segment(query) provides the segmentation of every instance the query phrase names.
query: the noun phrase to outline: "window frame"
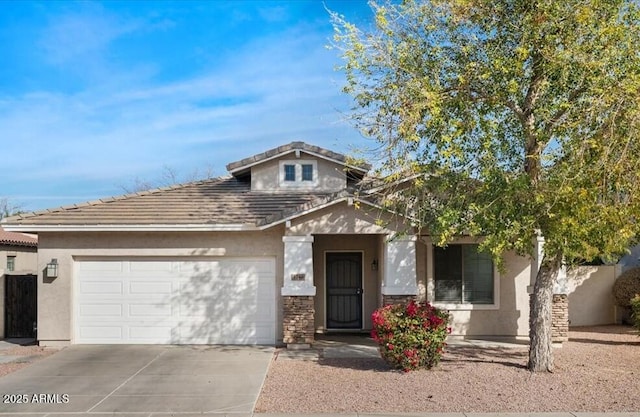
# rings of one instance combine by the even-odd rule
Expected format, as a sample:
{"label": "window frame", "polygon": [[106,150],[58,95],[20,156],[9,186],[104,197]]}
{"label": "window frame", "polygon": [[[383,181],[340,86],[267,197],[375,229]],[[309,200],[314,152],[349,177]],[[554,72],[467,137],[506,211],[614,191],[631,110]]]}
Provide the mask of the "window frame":
{"label": "window frame", "polygon": [[[313,164],[309,164],[305,163],[304,164],[300,164],[301,168],[301,181],[304,182],[312,182],[314,181],[316,176],[314,174],[314,168]],[[305,167],[309,167],[311,170],[310,174],[312,178],[308,179],[305,179]]]}
{"label": "window frame", "polygon": [[[295,164],[284,164],[283,169],[283,181],[288,182],[295,182],[296,180],[296,173]],[[293,178],[291,179],[288,178],[288,174],[292,173],[288,170],[289,167],[293,168]]]}
{"label": "window frame", "polygon": [[8,255],[6,258],[6,270],[9,272],[15,272],[16,262],[16,256],[14,256]]}
{"label": "window frame", "polygon": [[[308,189],[313,188],[317,186],[319,182],[318,167],[316,160],[298,159],[292,160],[283,160],[279,161],[278,180],[280,188]],[[295,174],[295,181],[286,180],[285,166],[290,166],[294,166]],[[310,165],[312,178],[311,180],[303,180],[303,165]]]}
{"label": "window frame", "polygon": [[[481,304],[477,304],[466,302],[435,301],[435,245],[428,239],[424,239],[427,246],[427,300],[436,307],[453,311],[476,310],[496,310],[500,309],[500,284],[501,276],[495,262],[493,262],[493,303]],[[478,245],[477,241],[470,238],[462,238],[448,244],[451,245]]]}

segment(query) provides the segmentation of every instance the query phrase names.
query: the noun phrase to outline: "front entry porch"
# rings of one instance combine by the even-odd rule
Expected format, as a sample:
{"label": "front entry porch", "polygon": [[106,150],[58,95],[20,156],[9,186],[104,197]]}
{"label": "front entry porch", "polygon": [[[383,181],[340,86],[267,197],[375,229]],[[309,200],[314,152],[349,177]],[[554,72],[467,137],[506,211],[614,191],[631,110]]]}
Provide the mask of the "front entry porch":
{"label": "front entry porch", "polygon": [[367,333],[372,327],[371,316],[374,310],[386,303],[404,301],[417,297],[415,238],[391,238],[386,234],[315,234],[306,236],[283,236],[285,246],[284,285],[282,289],[283,303],[283,341],[287,346],[306,348],[313,344],[316,334],[351,332]]}

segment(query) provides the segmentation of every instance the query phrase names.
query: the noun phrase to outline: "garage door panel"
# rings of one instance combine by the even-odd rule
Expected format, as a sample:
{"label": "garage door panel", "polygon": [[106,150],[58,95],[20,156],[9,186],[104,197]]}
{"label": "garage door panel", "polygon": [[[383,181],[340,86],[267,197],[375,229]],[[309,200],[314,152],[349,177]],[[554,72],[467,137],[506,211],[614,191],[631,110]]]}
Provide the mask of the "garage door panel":
{"label": "garage door panel", "polygon": [[76,311],[76,343],[194,343],[275,344],[275,262],[271,259],[221,259],[209,261],[150,261],[138,260],[78,262],[77,272],[78,276]]}
{"label": "garage door panel", "polygon": [[89,271],[96,272],[104,274],[109,273],[119,273],[123,271],[124,264],[123,262],[101,261],[84,261],[79,263],[79,271]]}
{"label": "garage door panel", "polygon": [[173,326],[147,326],[129,326],[129,336],[128,334],[129,343],[172,343],[172,338]]}
{"label": "garage door panel", "polygon": [[170,304],[143,304],[129,303],[129,317],[132,318],[159,317],[165,317],[170,318],[173,316],[172,307]]}
{"label": "garage door panel", "polygon": [[130,281],[129,286],[129,293],[132,294],[157,295],[160,294],[165,295],[169,295],[173,293],[173,283],[170,281],[160,281],[156,280],[150,281],[143,281],[137,277],[135,281]]}
{"label": "garage door panel", "polygon": [[100,304],[79,304],[79,310],[81,317],[90,317],[94,319],[98,317],[122,319],[123,313],[122,304],[110,304],[102,303]]}
{"label": "garage door panel", "polygon": [[81,326],[79,329],[79,336],[82,338],[87,339],[107,341],[118,341],[122,339],[123,334],[121,326],[95,326]]}
{"label": "garage door panel", "polygon": [[123,295],[123,287],[122,282],[112,281],[105,281],[102,280],[98,281],[92,281],[82,282],[80,286],[80,293],[84,295],[89,295],[96,294],[102,296],[106,294],[119,295]]}

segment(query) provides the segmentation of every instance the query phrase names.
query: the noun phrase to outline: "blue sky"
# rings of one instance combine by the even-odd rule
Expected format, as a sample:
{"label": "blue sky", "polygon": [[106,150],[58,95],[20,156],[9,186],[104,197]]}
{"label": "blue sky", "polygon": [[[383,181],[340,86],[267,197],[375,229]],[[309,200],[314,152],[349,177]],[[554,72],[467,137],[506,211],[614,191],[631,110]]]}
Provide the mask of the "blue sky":
{"label": "blue sky", "polygon": [[344,118],[352,102],[340,91],[345,77],[333,68],[339,63],[338,51],[326,48],[333,31],[326,7],[346,16],[349,21],[366,25],[372,18],[366,1],[328,0],[324,1],[186,1],[164,2],[150,1],[70,2],[63,1],[3,2],[0,6],[0,143],[3,155],[0,176],[0,195],[29,211],[66,205],[124,193],[123,186],[130,186],[136,178],[151,181],[159,179],[166,166],[183,177],[208,170],[217,175],[226,175],[225,164],[297,139],[341,152],[371,145]]}

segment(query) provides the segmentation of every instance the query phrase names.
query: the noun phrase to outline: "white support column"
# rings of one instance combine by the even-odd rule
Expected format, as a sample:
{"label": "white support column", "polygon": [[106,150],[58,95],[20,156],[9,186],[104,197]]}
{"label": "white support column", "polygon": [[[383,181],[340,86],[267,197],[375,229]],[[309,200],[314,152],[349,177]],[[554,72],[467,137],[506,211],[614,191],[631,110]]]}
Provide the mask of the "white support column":
{"label": "white support column", "polygon": [[564,262],[560,268],[555,284],[554,282],[553,294],[568,294],[568,286],[567,277],[566,266]]}
{"label": "white support column", "polygon": [[284,248],[284,284],[281,290],[281,295],[286,296],[316,296],[316,287],[314,286],[313,267],[313,255],[312,244],[314,240],[313,236],[283,236]]}
{"label": "white support column", "polygon": [[[544,238],[538,235],[533,242],[534,246],[534,256],[531,262],[530,284],[527,288],[529,294],[533,294],[533,289],[544,255]],[[561,267],[554,286],[553,293],[556,294],[568,294],[566,266],[563,264]]]}
{"label": "white support column", "polygon": [[386,241],[384,246],[385,252],[384,273],[382,287],[381,291],[383,295],[389,296],[391,295],[395,296],[406,295],[415,296],[418,292],[416,273],[416,242],[417,238],[413,236],[394,238]]}

